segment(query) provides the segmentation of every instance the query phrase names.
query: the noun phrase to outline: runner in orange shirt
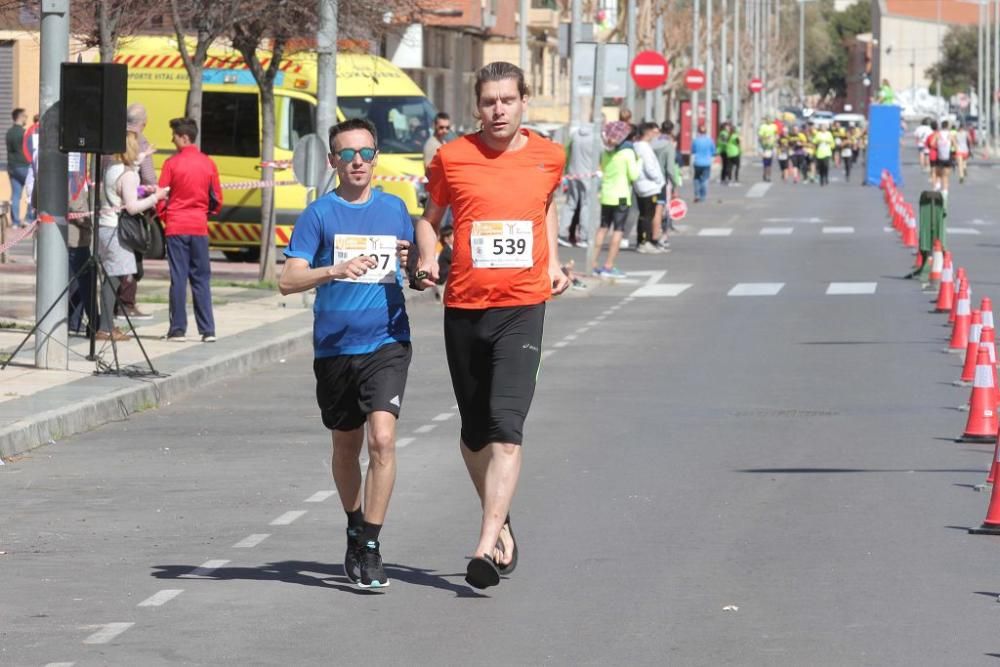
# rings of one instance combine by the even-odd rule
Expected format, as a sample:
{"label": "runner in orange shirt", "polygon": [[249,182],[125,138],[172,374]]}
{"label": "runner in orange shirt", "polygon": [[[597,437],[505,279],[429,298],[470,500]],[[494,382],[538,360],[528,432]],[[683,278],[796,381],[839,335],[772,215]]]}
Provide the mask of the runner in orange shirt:
{"label": "runner in orange shirt", "polygon": [[533,395],[540,362],[545,302],[571,284],[559,265],[557,238],[558,218],[552,197],[561,180],[566,155],[559,146],[519,126],[529,95],[522,70],[508,62],[493,62],[478,71],[475,87],[481,130],[441,146],[428,169],[428,206],[414,227],[420,254],[416,276],[423,288],[435,285],[439,269],[435,255],[436,229],[448,205],[454,216],[453,260],[444,298],[444,324],[447,359],[461,418],[461,452],[483,508],[479,540],[467,569],[466,582],[479,589],[499,584],[501,574],[510,574],[517,564],[517,549],[508,513],[520,472],[523,426]]}

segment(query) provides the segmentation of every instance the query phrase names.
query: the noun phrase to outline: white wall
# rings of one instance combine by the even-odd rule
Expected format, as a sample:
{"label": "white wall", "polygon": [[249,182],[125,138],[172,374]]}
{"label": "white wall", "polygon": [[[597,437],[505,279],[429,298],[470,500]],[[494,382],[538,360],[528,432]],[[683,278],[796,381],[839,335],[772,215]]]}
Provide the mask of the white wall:
{"label": "white wall", "polygon": [[[887,78],[894,89],[898,91],[909,89],[914,76],[916,88],[928,88],[930,81],[925,75],[925,71],[938,61],[939,53],[938,27],[935,22],[883,16],[881,20],[881,41],[879,45],[882,78]],[[941,24],[940,35],[942,39],[950,26],[946,24]],[[915,63],[915,68],[911,68],[911,62]],[[874,82],[876,87],[881,82]]]}

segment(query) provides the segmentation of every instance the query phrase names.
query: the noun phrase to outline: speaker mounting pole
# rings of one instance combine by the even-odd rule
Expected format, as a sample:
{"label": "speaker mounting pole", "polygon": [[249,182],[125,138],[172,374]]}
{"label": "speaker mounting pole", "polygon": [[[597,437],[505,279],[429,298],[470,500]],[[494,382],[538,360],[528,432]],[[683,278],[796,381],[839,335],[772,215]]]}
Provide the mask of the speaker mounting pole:
{"label": "speaker mounting pole", "polygon": [[46,369],[68,369],[68,336],[67,325],[68,303],[64,289],[69,280],[66,220],[68,199],[68,157],[59,151],[59,129],[60,65],[69,59],[69,31],[70,13],[69,0],[41,0],[40,64],[40,138],[36,187],[39,225],[37,233],[36,302],[35,367]]}

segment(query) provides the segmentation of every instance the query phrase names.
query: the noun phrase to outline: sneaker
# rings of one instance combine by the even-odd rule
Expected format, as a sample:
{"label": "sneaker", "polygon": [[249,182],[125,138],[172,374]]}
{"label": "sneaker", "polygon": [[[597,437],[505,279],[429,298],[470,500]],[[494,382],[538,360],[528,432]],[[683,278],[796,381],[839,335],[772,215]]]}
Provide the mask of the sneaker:
{"label": "sneaker", "polygon": [[563,237],[559,236],[557,239],[558,245],[564,247],[573,247],[573,243],[572,243],[567,239]]}
{"label": "sneaker", "polygon": [[637,252],[641,254],[660,254],[662,251],[656,246],[650,242],[646,241],[637,247]]}
{"label": "sneaker", "polygon": [[186,335],[179,333],[173,334],[168,334],[163,337],[163,339],[169,342],[182,343],[186,342]]}
{"label": "sneaker", "polygon": [[379,550],[379,542],[370,539],[359,551],[360,555],[360,578],[357,585],[362,588],[379,588],[388,587],[390,583],[384,571],[382,559]]}
{"label": "sneaker", "polygon": [[592,276],[600,278],[604,276],[606,270],[601,267],[594,267],[591,272]]}
{"label": "sneaker", "polygon": [[603,276],[611,278],[623,278],[627,277],[627,274],[616,267],[609,268],[605,267],[603,270]]}
{"label": "sneaker", "polygon": [[662,251],[668,251],[670,248],[670,242],[666,240],[661,240],[657,243],[657,247]]}
{"label": "sneaker", "polygon": [[619,245],[619,249],[627,249],[630,247],[628,239],[622,239]]}
{"label": "sneaker", "polygon": [[355,584],[359,584],[361,577],[361,562],[363,551],[363,546],[360,541],[361,532],[361,528],[347,528],[347,547],[344,560],[344,568],[345,574],[350,581]]}
{"label": "sneaker", "polygon": [[112,331],[108,332],[109,331],[100,330],[96,333],[95,338],[96,340],[121,342],[129,340],[130,336],[116,327]]}
{"label": "sneaker", "polygon": [[217,341],[217,337],[213,334],[208,334],[206,335],[202,335],[201,340],[204,343],[213,343]]}
{"label": "sneaker", "polygon": [[580,248],[587,248],[590,246],[589,245],[588,241],[584,240],[579,240],[575,242],[575,247]]}

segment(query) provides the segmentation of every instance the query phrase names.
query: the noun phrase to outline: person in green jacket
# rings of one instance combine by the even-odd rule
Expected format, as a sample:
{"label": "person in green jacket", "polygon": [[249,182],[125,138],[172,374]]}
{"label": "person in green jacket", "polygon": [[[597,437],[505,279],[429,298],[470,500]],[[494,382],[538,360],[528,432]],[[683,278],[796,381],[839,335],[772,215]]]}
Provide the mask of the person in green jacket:
{"label": "person in green jacket", "polygon": [[815,146],[815,154],[820,185],[825,187],[829,182],[829,169],[835,141],[832,133],[828,127],[822,126],[813,136],[812,141]]}
{"label": "person in green jacket", "polygon": [[730,175],[730,179],[732,183],[739,183],[740,158],[742,153],[741,141],[738,129],[733,127],[730,132],[726,146],[725,153],[729,161]]}
{"label": "person in green jacket", "polygon": [[[607,124],[602,132],[606,150],[601,157],[602,181],[600,191],[601,214],[600,226],[595,235],[592,274],[597,277],[621,278],[627,275],[615,267],[614,262],[619,250],[632,199],[632,185],[640,175],[639,161],[630,142],[626,141],[631,131],[631,125],[620,120]],[[603,243],[609,229],[612,230],[606,261],[602,266],[599,261]]]}
{"label": "person in green jacket", "polygon": [[729,184],[730,176],[730,165],[726,148],[731,134],[730,125],[727,121],[720,128],[717,137],[717,153],[721,160],[721,167],[720,184],[724,186]]}

